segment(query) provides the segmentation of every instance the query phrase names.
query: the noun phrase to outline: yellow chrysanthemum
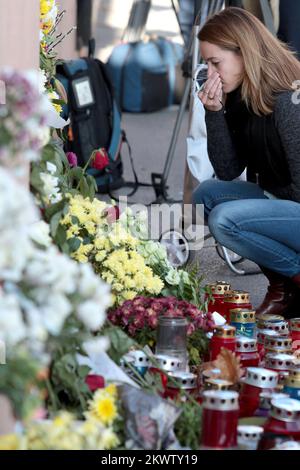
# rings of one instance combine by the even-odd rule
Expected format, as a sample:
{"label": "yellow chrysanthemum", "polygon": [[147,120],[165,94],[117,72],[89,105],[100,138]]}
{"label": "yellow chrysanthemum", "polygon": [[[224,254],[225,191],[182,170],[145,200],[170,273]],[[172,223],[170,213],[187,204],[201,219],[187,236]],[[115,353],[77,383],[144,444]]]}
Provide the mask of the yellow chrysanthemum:
{"label": "yellow chrysanthemum", "polygon": [[99,394],[97,391],[93,400],[90,404],[90,410],[93,416],[101,422],[105,424],[111,424],[117,416],[117,408],[114,399],[110,396],[106,394],[101,393],[101,389]]}
{"label": "yellow chrysanthemum", "polygon": [[72,257],[82,263],[84,263],[88,262],[88,256],[92,250],[93,249],[93,245],[91,244],[87,244],[85,245],[81,244],[79,248],[73,253],[72,252]]}
{"label": "yellow chrysanthemum", "polygon": [[104,390],[105,390],[105,392],[114,398],[118,397],[117,396],[117,388],[115,384],[111,384],[107,386],[106,386]]}
{"label": "yellow chrysanthemum", "polygon": [[65,412],[63,412],[54,418],[53,422],[53,426],[59,428],[64,428],[68,426],[72,423],[73,419],[73,415],[71,413]]}
{"label": "yellow chrysanthemum", "polygon": [[124,301],[129,300],[131,300],[135,298],[137,294],[135,291],[124,290],[122,294],[122,297]]}
{"label": "yellow chrysanthemum", "polygon": [[119,440],[117,436],[113,431],[112,429],[108,428],[109,429],[105,429],[101,435],[101,447],[105,450],[113,449],[114,448],[119,444]]}

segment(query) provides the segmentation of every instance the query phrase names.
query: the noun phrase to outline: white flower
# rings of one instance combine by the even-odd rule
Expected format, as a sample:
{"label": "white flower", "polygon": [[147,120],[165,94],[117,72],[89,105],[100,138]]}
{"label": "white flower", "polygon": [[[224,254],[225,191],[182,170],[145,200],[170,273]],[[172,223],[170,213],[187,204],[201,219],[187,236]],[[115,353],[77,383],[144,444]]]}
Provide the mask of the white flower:
{"label": "white flower", "polygon": [[51,245],[51,239],[49,235],[50,231],[49,225],[45,222],[41,220],[31,225],[29,235],[30,233],[30,238],[36,243],[44,247],[47,247]]}
{"label": "white flower", "polygon": [[46,165],[48,172],[52,175],[54,175],[56,173],[57,169],[56,165],[48,161],[47,161]]}
{"label": "white flower", "polygon": [[180,278],[181,276],[181,281],[185,283],[186,284],[190,284],[190,277],[187,271],[181,270],[179,270]]}
{"label": "white flower", "polygon": [[[46,87],[45,87],[48,80],[45,72],[43,69],[39,69],[39,89],[41,94],[46,92]],[[40,35],[44,36],[44,34],[41,30],[40,33]]]}
{"label": "white flower", "polygon": [[25,339],[26,335],[26,329],[22,318],[22,314],[19,307],[18,302],[15,296],[11,294],[6,294],[2,293],[0,296],[0,338],[5,342],[7,347],[12,347],[16,345],[21,341]]}
{"label": "white flower", "polygon": [[41,314],[43,318],[43,322],[47,331],[53,335],[57,336],[61,331],[63,326],[66,319],[72,311],[72,305],[69,301],[64,295],[60,294],[53,294],[49,297],[47,305],[41,307]]}
{"label": "white flower", "polygon": [[97,362],[97,357],[103,352],[107,350],[109,346],[109,342],[108,338],[104,337],[98,337],[94,339],[92,339],[83,343],[83,348],[86,352],[93,362]]}
{"label": "white flower", "polygon": [[172,267],[165,278],[165,280],[168,284],[173,285],[179,285],[181,279],[180,275],[176,269],[173,268]]}
{"label": "white flower", "polygon": [[85,326],[92,331],[99,329],[104,323],[105,317],[101,304],[99,304],[93,301],[89,300],[82,303],[78,306],[77,313],[78,318],[82,321]]}
{"label": "white flower", "polygon": [[40,177],[44,185],[43,189],[44,195],[48,198],[50,202],[54,203],[59,202],[62,198],[59,187],[58,186],[58,178],[48,173],[40,173]]}
{"label": "white flower", "polygon": [[105,284],[100,281],[99,276],[96,276],[90,264],[78,264],[80,275],[78,278],[78,290],[81,296],[87,298],[93,296],[98,289],[102,290],[102,284]]}

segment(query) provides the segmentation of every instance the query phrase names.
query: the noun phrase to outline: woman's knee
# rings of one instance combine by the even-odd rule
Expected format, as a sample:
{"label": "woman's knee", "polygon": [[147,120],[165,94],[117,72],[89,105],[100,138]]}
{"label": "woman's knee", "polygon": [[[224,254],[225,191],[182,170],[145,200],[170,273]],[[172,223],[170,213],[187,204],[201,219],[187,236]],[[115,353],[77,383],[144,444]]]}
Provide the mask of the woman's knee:
{"label": "woman's knee", "polygon": [[216,188],[216,184],[218,184],[218,180],[207,180],[203,182],[194,190],[194,191],[192,195],[192,200],[193,204],[202,204],[206,206],[207,206],[209,199],[210,201],[215,192]]}
{"label": "woman's knee", "polygon": [[216,240],[222,244],[222,240],[233,232],[234,222],[234,213],[235,213],[233,205],[231,203],[225,202],[215,207],[210,213],[208,220],[208,224],[210,231]]}

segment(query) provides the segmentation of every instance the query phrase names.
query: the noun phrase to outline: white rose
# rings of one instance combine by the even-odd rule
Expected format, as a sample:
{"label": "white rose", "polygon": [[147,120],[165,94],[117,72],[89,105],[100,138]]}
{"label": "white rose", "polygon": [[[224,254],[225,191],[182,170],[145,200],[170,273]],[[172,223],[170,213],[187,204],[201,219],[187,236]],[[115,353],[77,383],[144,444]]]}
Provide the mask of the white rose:
{"label": "white rose", "polygon": [[2,341],[4,341],[7,347],[12,347],[14,346],[26,338],[26,329],[25,325],[23,321],[22,314],[17,300],[15,296],[11,294],[2,294],[0,297],[0,337]]}
{"label": "white rose", "polygon": [[89,330],[94,331],[98,329],[104,324],[105,316],[100,305],[99,304],[89,300],[82,303],[78,306],[77,313],[78,317]]}
{"label": "white rose", "polygon": [[165,278],[165,280],[168,284],[173,285],[178,285],[180,282],[180,276],[177,270],[173,268],[171,268],[168,274]]}
{"label": "white rose", "polygon": [[45,221],[41,220],[31,225],[29,234],[30,234],[31,239],[38,244],[42,246],[47,247],[51,245],[51,239],[49,235],[50,231],[50,230],[49,226]]}

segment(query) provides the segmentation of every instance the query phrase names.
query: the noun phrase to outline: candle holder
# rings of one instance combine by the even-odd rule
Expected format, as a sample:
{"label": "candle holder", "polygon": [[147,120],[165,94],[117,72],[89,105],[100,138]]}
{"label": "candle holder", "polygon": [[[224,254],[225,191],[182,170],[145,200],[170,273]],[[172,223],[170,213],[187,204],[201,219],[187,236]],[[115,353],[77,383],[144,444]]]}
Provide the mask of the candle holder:
{"label": "candle holder", "polygon": [[270,417],[267,421],[264,426],[264,431],[271,433],[279,433],[283,435],[287,435],[296,439],[296,440],[300,440],[300,401],[289,398],[278,398],[271,401]]}
{"label": "candle holder", "polygon": [[[264,329],[272,330],[278,333],[281,337],[285,336],[289,336],[290,333],[289,328],[289,323],[286,321],[282,321],[284,320],[280,321],[275,321],[277,322],[271,321],[264,321],[263,324]],[[259,322],[258,324],[260,325],[261,323]]]}
{"label": "candle holder", "polygon": [[219,354],[222,348],[224,348],[235,352],[236,342],[235,331],[235,327],[227,325],[223,325],[215,328],[215,331],[212,337],[210,343],[210,360],[215,360]]}
{"label": "candle holder", "polygon": [[186,319],[182,317],[173,317],[161,316],[158,320],[156,351],[156,355],[165,355],[180,359],[181,366],[182,370],[186,370],[187,364],[187,329],[188,323]]}
{"label": "candle holder", "polygon": [[300,318],[294,318],[289,321],[290,325],[290,332],[292,340],[292,347],[293,351],[300,349]]}
{"label": "candle holder", "polygon": [[262,434],[264,430],[263,428],[259,426],[245,425],[239,425],[237,429],[238,433],[238,448],[241,450],[256,450],[260,439]]}
{"label": "candle holder", "polygon": [[243,368],[252,367],[256,367],[259,365],[260,357],[258,353],[257,346],[257,340],[255,339],[244,337],[236,337],[236,355],[240,358],[240,362]]}
{"label": "candle holder", "polygon": [[256,413],[254,414],[257,416],[264,417],[268,417],[270,412],[271,406],[271,402],[273,399],[282,398],[289,398],[289,395],[285,393],[279,393],[275,391],[264,391],[260,393],[259,398],[259,407]]}
{"label": "candle holder", "polygon": [[242,380],[242,385],[240,395],[240,417],[249,417],[253,416],[256,411],[259,407],[259,401],[260,393],[264,390],[274,391],[276,387],[278,382],[278,375],[276,372],[261,368],[255,367],[250,367],[246,369],[246,376]]}
{"label": "candle holder", "polygon": [[167,385],[168,377],[168,373],[174,373],[182,370],[182,359],[165,355],[155,355],[154,357],[156,364],[152,365],[149,369],[149,374],[159,375],[163,390],[165,391]]}
{"label": "candle holder", "polygon": [[238,308],[230,310],[230,324],[236,328],[236,336],[245,336],[249,338],[254,338],[256,321],[255,320],[255,310],[249,310]]}
{"label": "candle holder", "polygon": [[228,295],[224,298],[224,312],[223,316],[225,316],[227,322],[230,323],[230,310],[241,308],[241,309],[252,310],[252,306],[250,302],[250,296],[248,292],[234,290]]}
{"label": "candle holder", "polygon": [[202,427],[202,449],[237,449],[237,429],[239,412],[238,397],[238,393],[233,391],[219,391],[212,390],[203,392],[203,404]]}
{"label": "candle holder", "polygon": [[289,376],[286,379],[284,385],[283,391],[286,393],[292,398],[300,401],[300,371],[298,370],[290,370]]}
{"label": "candle holder", "polygon": [[[164,395],[164,398],[168,398],[175,399],[179,396],[180,392],[183,390],[190,394],[195,396],[198,395],[197,375],[192,373],[179,371],[181,372],[177,372],[169,373],[167,377],[167,383]],[[182,398],[185,400],[185,397]]]}
{"label": "candle holder", "polygon": [[292,339],[288,337],[266,335],[264,339],[264,346],[265,354],[272,353],[288,353],[292,354]]}
{"label": "candle holder", "polygon": [[[221,315],[223,315],[224,307],[224,300],[227,295],[231,292],[231,286],[229,283],[222,281],[216,281],[216,283],[206,285],[206,288],[209,288],[211,290],[211,294],[213,298],[208,304],[208,312],[210,313],[217,312]],[[208,299],[208,294],[206,294],[204,298]]]}

